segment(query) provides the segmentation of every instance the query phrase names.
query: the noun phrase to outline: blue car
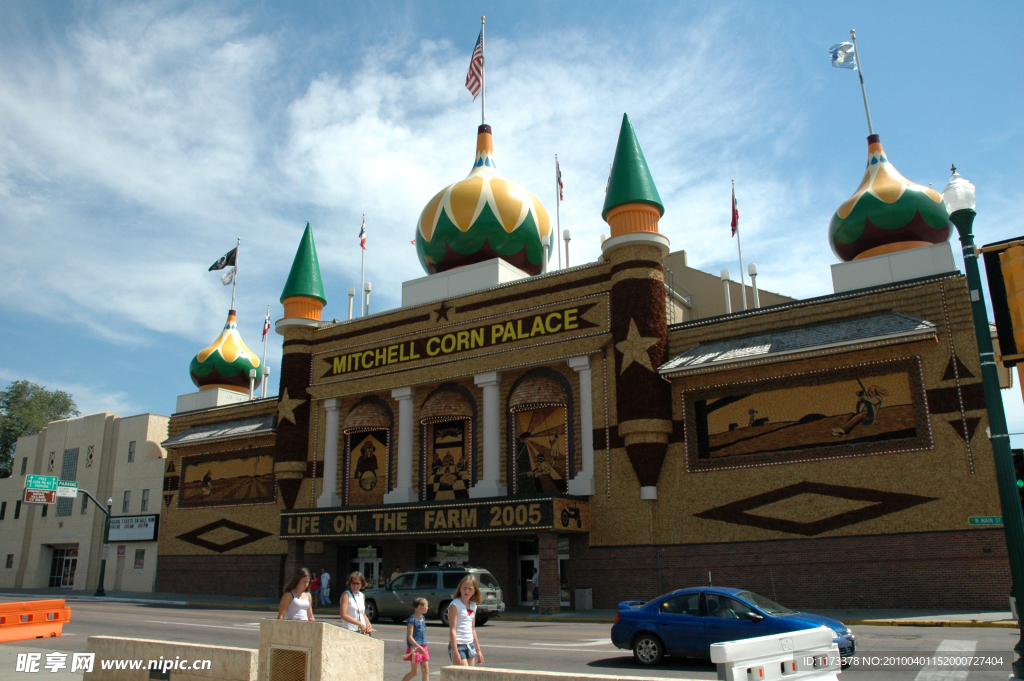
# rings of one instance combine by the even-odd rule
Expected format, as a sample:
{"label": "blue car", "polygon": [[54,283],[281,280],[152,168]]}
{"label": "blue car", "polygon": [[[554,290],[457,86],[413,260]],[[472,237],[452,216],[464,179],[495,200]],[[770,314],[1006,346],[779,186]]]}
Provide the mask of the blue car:
{"label": "blue car", "polygon": [[710,658],[710,646],[715,643],[808,629],[824,626],[832,629],[842,658],[852,656],[856,650],[855,636],[843,623],[830,618],[791,610],[751,591],[718,587],[702,587],[678,590],[650,601],[626,601],[619,604],[616,619],[611,631],[613,645],[623,649],[631,649],[637,662],[645,667],[660,664],[665,655]]}

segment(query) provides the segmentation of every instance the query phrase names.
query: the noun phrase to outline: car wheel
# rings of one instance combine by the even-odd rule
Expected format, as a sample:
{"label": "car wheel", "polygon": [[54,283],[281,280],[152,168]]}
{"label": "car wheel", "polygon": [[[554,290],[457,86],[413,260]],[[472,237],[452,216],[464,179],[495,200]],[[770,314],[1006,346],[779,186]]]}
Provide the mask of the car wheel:
{"label": "car wheel", "polygon": [[651,634],[642,634],[633,641],[633,651],[634,657],[638,663],[644,666],[654,666],[660,664],[664,656],[664,646],[662,642],[658,637]]}
{"label": "car wheel", "polygon": [[378,608],[374,600],[367,600],[365,604],[365,614],[367,618],[371,623],[377,623],[379,616]]}
{"label": "car wheel", "polygon": [[489,620],[489,616],[485,615],[482,615],[478,613],[475,619],[475,626],[484,626]]}
{"label": "car wheel", "polygon": [[438,614],[441,621],[445,627],[450,626],[448,611],[451,601],[443,601],[439,606],[438,610]]}

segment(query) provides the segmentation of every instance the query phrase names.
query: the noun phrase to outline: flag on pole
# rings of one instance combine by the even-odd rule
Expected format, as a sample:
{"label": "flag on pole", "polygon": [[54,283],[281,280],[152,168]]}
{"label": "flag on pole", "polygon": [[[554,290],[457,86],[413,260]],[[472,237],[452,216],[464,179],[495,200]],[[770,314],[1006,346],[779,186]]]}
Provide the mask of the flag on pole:
{"label": "flag on pole", "polygon": [[829,48],[832,64],[835,68],[842,68],[858,70],[855,47],[853,43],[849,42],[843,42],[834,45]]}
{"label": "flag on pole", "polygon": [[481,92],[482,82],[482,71],[484,67],[483,38],[483,30],[481,30],[473,52],[465,84],[467,88],[473,95],[474,102]]}
{"label": "flag on pole", "polygon": [[365,217],[364,215],[361,228],[359,233],[359,237],[360,245],[363,250],[367,250],[366,242],[365,221]]}
{"label": "flag on pole", "polygon": [[237,267],[233,267],[233,268],[224,274],[221,278],[222,283],[226,286],[234,283],[237,273]]}
{"label": "flag on pole", "polygon": [[739,221],[738,204],[735,195],[735,190],[733,186],[732,193],[731,220],[731,236],[736,236],[738,228]]}
{"label": "flag on pole", "polygon": [[237,246],[236,247],[217,260],[213,265],[211,265],[208,271],[211,271],[223,269],[229,266],[236,266]]}
{"label": "flag on pole", "polygon": [[564,188],[559,163],[556,157],[556,175],[558,187],[560,201],[564,200],[563,191]]}
{"label": "flag on pole", "polygon": [[269,309],[268,309],[265,320],[262,333],[262,338],[261,340],[265,341],[270,330],[270,326]]}

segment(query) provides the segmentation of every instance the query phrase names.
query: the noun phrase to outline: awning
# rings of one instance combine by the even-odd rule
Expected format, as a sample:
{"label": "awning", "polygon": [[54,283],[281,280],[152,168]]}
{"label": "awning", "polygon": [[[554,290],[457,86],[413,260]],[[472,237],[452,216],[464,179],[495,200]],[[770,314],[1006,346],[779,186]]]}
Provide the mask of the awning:
{"label": "awning", "polygon": [[935,324],[900,313],[887,312],[874,315],[776,331],[756,335],[725,339],[698,344],[672,359],[659,368],[659,373],[667,377],[731,367],[738,363],[760,363],[792,358],[793,355],[812,356],[835,351],[848,351],[861,346],[871,346],[907,342],[936,337]]}
{"label": "awning", "polygon": [[165,449],[215,441],[259,436],[276,433],[275,415],[271,414],[257,417],[192,427],[160,443]]}

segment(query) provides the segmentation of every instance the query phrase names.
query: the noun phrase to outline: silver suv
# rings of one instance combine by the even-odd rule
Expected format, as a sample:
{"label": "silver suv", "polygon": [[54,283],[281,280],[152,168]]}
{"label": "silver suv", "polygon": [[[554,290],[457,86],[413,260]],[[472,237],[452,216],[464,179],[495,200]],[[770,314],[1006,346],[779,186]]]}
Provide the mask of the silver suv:
{"label": "silver suv", "polygon": [[504,611],[501,588],[491,573],[481,568],[452,566],[448,567],[432,567],[409,571],[398,576],[382,588],[364,590],[367,618],[376,623],[380,617],[391,618],[398,622],[404,622],[414,611],[413,600],[421,597],[427,600],[429,606],[426,616],[430,618],[439,617],[444,625],[448,627],[448,609],[459,583],[468,573],[477,579],[480,586],[482,601],[477,611],[476,624],[482,626],[492,617]]}

